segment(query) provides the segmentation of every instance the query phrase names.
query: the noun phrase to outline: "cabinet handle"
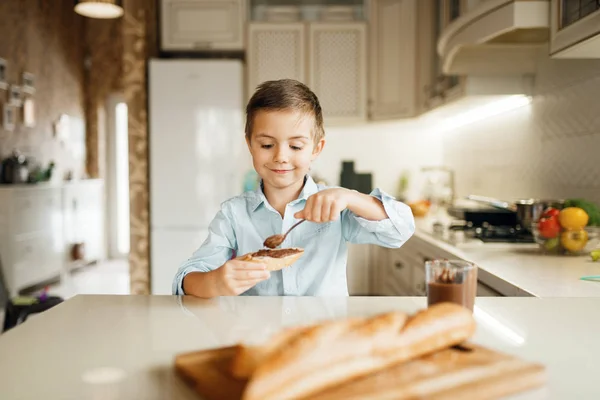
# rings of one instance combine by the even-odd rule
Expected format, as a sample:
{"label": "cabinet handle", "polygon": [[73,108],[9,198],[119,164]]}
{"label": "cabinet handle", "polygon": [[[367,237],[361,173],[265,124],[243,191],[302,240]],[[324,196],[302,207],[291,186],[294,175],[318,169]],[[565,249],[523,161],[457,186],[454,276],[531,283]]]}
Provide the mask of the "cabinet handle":
{"label": "cabinet handle", "polygon": [[398,269],[400,269],[404,268],[404,264],[401,262],[397,262],[393,265]]}
{"label": "cabinet handle", "polygon": [[194,42],[193,46],[198,49],[209,48],[211,48],[212,47],[210,42],[201,41],[197,41],[195,42]]}

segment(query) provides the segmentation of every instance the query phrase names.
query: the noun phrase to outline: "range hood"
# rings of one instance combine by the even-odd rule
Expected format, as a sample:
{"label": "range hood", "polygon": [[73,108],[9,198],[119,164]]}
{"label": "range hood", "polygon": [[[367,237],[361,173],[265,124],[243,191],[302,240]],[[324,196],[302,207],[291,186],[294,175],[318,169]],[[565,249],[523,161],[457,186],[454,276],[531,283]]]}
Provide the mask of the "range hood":
{"label": "range hood", "polygon": [[550,5],[549,0],[486,0],[481,2],[454,21],[443,30],[437,44],[437,49],[442,61],[442,72],[447,75],[503,75],[534,74],[536,69],[536,62],[540,47],[546,45],[549,39]]}

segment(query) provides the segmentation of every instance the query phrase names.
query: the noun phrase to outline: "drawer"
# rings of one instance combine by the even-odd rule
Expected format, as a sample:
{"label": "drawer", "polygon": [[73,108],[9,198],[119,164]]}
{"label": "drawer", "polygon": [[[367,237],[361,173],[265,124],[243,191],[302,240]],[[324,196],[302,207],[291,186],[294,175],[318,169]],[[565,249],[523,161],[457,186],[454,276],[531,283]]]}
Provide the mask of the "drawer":
{"label": "drawer", "polygon": [[18,193],[13,197],[12,204],[12,214],[11,218],[14,235],[24,234],[36,232],[54,232],[58,233],[62,228],[62,216],[60,200],[60,192],[57,190],[43,190],[22,194]]}
{"label": "drawer", "polygon": [[426,277],[425,270],[424,266],[421,268],[413,268],[412,275],[412,286],[411,284],[412,294],[418,296],[426,296],[427,292],[426,287]]}
{"label": "drawer", "polygon": [[409,288],[411,284],[411,263],[410,258],[403,254],[402,249],[396,250],[390,250],[390,254],[388,260],[388,279],[393,279],[398,281],[400,285],[406,288]]}
{"label": "drawer", "polygon": [[384,285],[383,295],[387,296],[407,296],[411,295],[407,287],[401,284],[398,280],[394,279],[387,279]]}
{"label": "drawer", "polygon": [[23,240],[19,240],[14,243],[13,264],[13,270],[15,275],[21,281],[36,283],[40,277],[45,277],[52,273],[60,274],[63,253],[58,243],[55,242],[56,239],[50,235],[35,235],[37,236]]}

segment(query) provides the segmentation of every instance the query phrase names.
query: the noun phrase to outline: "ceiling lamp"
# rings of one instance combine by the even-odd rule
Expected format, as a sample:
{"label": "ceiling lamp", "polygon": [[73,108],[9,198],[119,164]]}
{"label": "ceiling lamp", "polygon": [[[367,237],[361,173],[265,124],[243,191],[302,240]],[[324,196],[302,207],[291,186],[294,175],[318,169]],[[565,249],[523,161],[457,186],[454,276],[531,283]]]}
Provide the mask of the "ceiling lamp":
{"label": "ceiling lamp", "polygon": [[75,12],[86,17],[102,19],[108,19],[121,17],[123,14],[122,0],[75,0],[75,6],[74,8]]}

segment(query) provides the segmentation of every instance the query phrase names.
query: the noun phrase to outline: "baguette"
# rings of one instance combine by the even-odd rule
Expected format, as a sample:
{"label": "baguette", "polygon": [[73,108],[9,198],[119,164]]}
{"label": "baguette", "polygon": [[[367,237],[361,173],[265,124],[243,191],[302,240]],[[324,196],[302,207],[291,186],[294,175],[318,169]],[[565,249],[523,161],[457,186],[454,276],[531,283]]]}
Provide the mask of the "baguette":
{"label": "baguette", "polygon": [[[300,331],[279,342],[276,349],[272,348],[261,357],[255,358],[258,362],[255,369],[245,371],[250,377],[243,396],[244,400],[296,399],[304,398],[323,390],[386,368],[460,343],[471,337],[475,329],[474,319],[470,311],[456,304],[440,303],[409,317],[402,312],[392,312],[361,320],[353,319],[329,322]],[[249,357],[250,351],[236,353],[241,357]]]}
{"label": "baguette", "polygon": [[299,248],[285,248],[281,249],[265,249],[243,255],[237,258],[244,261],[264,263],[269,271],[276,271],[292,265],[303,255],[304,250]]}

